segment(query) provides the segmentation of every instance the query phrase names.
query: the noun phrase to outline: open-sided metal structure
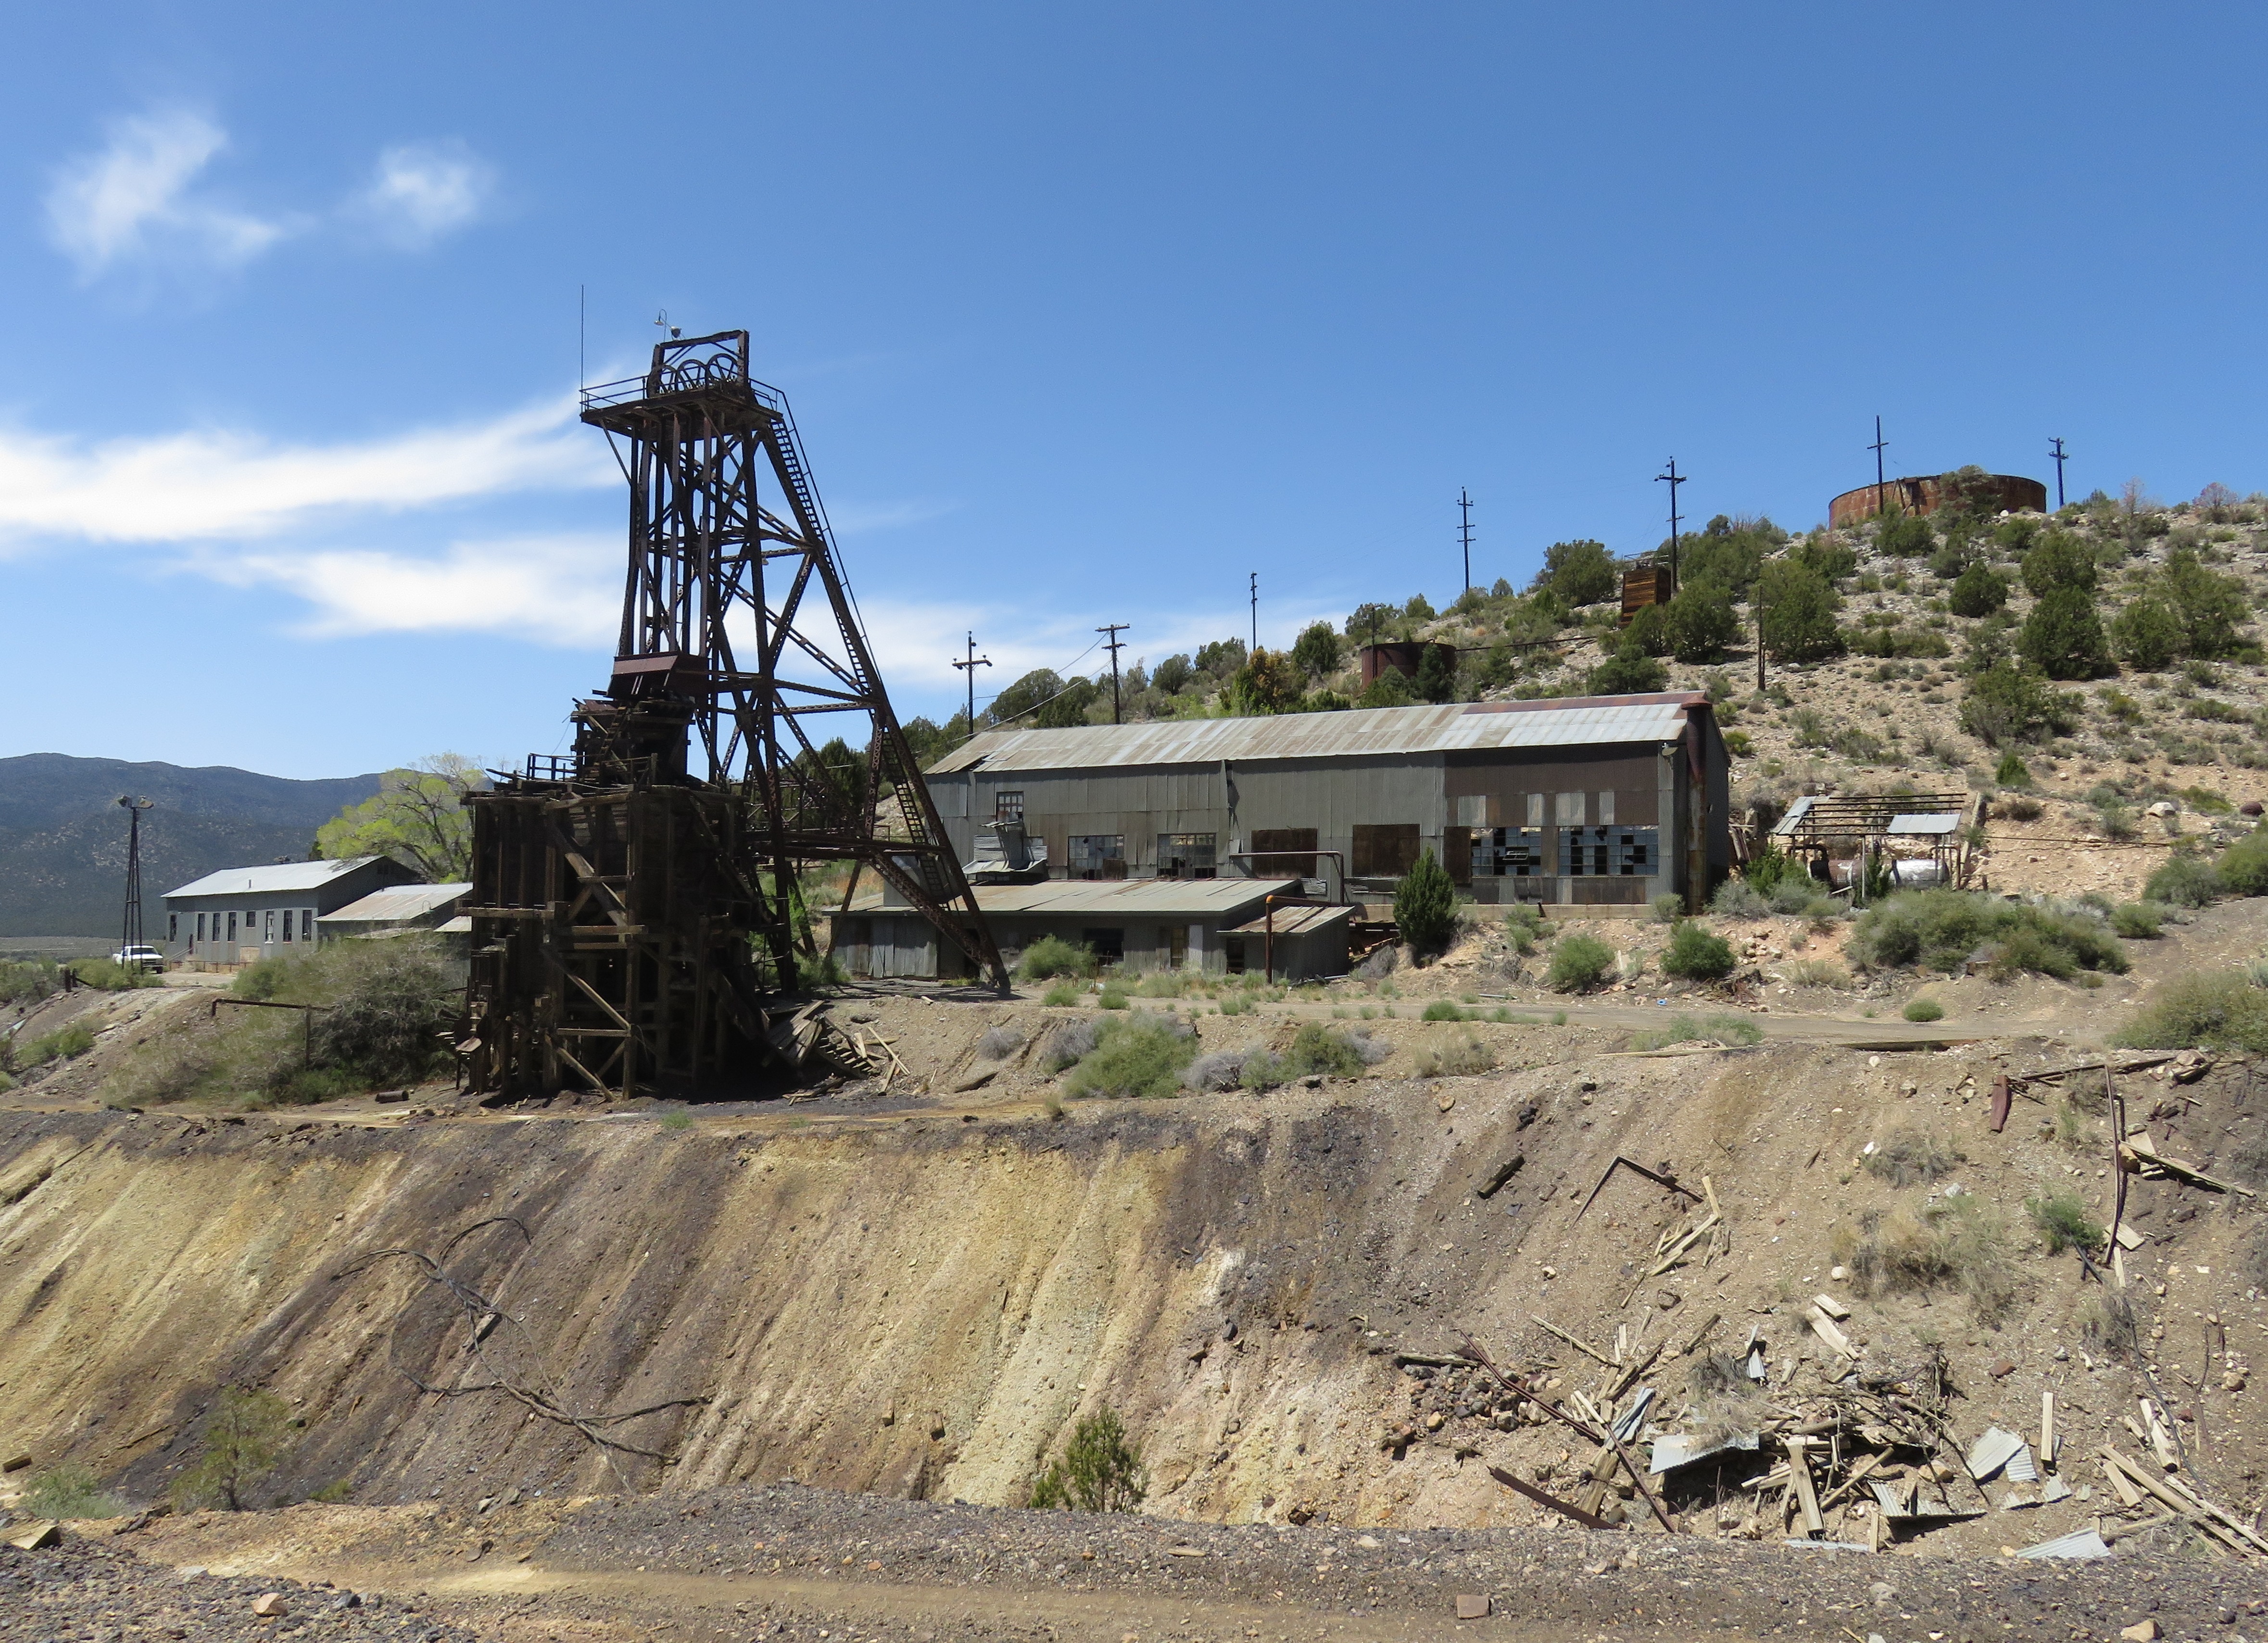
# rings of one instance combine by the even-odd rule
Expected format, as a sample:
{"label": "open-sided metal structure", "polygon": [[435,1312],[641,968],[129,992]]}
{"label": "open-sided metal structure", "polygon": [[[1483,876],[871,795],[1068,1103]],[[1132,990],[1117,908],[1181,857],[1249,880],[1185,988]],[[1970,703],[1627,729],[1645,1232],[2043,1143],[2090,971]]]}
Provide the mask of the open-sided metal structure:
{"label": "open-sided metal structure", "polygon": [[[811,946],[796,880],[803,864],[849,859],[884,878],[957,948],[968,969],[1005,987],[1006,975],[883,689],[784,395],[750,377],[746,331],[660,343],[644,377],[585,390],[581,419],[608,434],[630,487],[629,550],[622,628],[608,686],[575,708],[573,755],[535,757],[471,799],[475,822],[468,1070],[475,1090],[508,1096],[584,1087],[616,1092],[696,1087],[752,1075]],[[835,736],[854,748],[863,723],[865,752],[822,760]]]}

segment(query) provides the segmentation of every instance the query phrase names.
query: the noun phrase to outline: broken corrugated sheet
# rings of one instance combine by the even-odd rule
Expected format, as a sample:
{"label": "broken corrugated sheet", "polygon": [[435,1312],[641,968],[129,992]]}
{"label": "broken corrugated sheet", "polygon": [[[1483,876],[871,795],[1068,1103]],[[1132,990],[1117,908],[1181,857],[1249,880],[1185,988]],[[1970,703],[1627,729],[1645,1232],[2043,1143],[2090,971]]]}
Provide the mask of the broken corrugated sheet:
{"label": "broken corrugated sheet", "polygon": [[1788,1545],[1810,1549],[1836,1550],[1870,1553],[1874,1550],[1871,1545],[1857,1543],[1816,1540],[1789,1536],[1786,1542]]}
{"label": "broken corrugated sheet", "polygon": [[1648,1475],[1657,1475],[1675,1468],[1733,1450],[1754,1452],[1760,1447],[1760,1433],[1753,1433],[1729,1434],[1705,1444],[1697,1435],[1671,1434],[1654,1440]]}
{"label": "broken corrugated sheet", "polygon": [[2089,1527],[2020,1550],[2016,1556],[2035,1559],[2064,1558],[2103,1558],[2111,1556],[2110,1549],[2094,1528]]}
{"label": "broken corrugated sheet", "polygon": [[2020,1451],[2028,1449],[2025,1440],[2019,1436],[1995,1426],[1988,1428],[1972,1445],[1965,1462],[1970,1475],[1978,1481],[1984,1481],[1995,1475]]}
{"label": "broken corrugated sheet", "polygon": [[1635,1438],[1641,1426],[1646,1413],[1654,1398],[1654,1390],[1652,1387],[1639,1388],[1630,1409],[1614,1421],[1612,1430],[1615,1439],[1626,1442]]}
{"label": "broken corrugated sheet", "polygon": [[2026,1442],[2006,1462],[2006,1477],[2012,1482],[2027,1483],[2038,1481],[2039,1474],[2031,1447]]}
{"label": "broken corrugated sheet", "polygon": [[2073,1492],[2070,1485],[2059,1477],[2050,1477],[2043,1484],[2040,1496],[2042,1504],[2053,1504],[2071,1497]]}

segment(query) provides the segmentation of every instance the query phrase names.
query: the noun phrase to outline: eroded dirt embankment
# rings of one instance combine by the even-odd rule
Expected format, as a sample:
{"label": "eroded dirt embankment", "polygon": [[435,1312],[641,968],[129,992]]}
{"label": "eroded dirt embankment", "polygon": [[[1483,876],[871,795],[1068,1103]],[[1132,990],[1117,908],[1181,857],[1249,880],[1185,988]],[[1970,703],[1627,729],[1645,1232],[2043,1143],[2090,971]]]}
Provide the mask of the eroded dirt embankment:
{"label": "eroded dirt embankment", "polygon": [[[1573,1029],[1536,1028],[1543,1065],[1491,1079],[1353,1082],[1153,1103],[1074,1102],[1061,1120],[1032,1107],[881,1118],[467,1117],[394,1129],[296,1115],[0,1114],[0,1442],[9,1455],[85,1462],[131,1499],[152,1499],[194,1449],[198,1418],[220,1384],[254,1381],[289,1398],[305,1426],[271,1492],[287,1499],[343,1483],[361,1502],[718,1485],[792,1477],[837,1489],[1012,1504],[1079,1413],[1107,1403],[1124,1413],[1152,1466],[1151,1510],[1182,1517],[1279,1521],[1303,1507],[1336,1523],[1527,1523],[1535,1511],[1489,1481],[1487,1462],[1574,1485],[1557,1429],[1491,1425],[1487,1409],[1400,1371],[1394,1352],[1444,1352],[1469,1329],[1500,1355],[1587,1388],[1607,1373],[1529,1321],[1535,1312],[1631,1360],[1721,1315],[1719,1346],[1764,1330],[1777,1389],[1843,1374],[1800,1322],[1829,1273],[1837,1228],[1932,1188],[1896,1189],[1858,1167],[1867,1142],[1918,1125],[1959,1149],[1958,1183],[2006,1207],[2017,1233],[2014,1303],[1992,1329],[1951,1293],[1863,1300],[1848,1329],[1871,1359],[1895,1365],[1941,1348],[1958,1389],[1957,1434],[2035,1421],[2043,1389],[2059,1388],[2077,1462],[2132,1404],[2139,1373],[2085,1349],[2075,1259],[2032,1246],[2018,1205],[2045,1182],[2107,1193],[2092,1145],[2078,1151],[2031,1116],[1992,1136],[1976,1092],[2003,1057],[2036,1065],[2045,1047],[1878,1056],[1800,1044],[1660,1058],[1616,1057]],[[2150,1357],[2182,1368],[2212,1485],[2252,1504],[2260,1458],[2242,1374],[2262,1328],[2251,1210],[2157,1183],[2139,1191],[2154,1242],[2129,1256]],[[1713,1180],[1730,1246],[1639,1282],[1685,1200],[1623,1173],[1578,1223],[1582,1197],[1616,1153]],[[2169,1103],[2161,1132],[2208,1158],[2250,1128],[2250,1074],[2229,1067]],[[1947,1548],[2058,1534],[2094,1509],[2082,1499],[1929,1536]],[[555,1409],[590,1417],[665,1406],[602,1429],[612,1451],[494,1385],[499,1380]],[[1668,1411],[1685,1397],[1676,1346],[1653,1373]],[[1516,1155],[1523,1165],[1491,1197],[1475,1189]]]}

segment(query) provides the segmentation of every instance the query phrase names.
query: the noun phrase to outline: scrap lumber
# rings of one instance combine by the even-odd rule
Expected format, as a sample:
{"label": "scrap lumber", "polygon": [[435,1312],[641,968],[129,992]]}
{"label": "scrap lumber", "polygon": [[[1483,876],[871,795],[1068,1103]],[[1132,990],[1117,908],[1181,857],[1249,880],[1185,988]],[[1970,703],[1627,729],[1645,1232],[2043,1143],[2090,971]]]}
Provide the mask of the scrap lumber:
{"label": "scrap lumber", "polygon": [[2268,1540],[2264,1540],[2235,1515],[2186,1489],[2176,1479],[2157,1476],[2107,1445],[2100,1452],[2109,1468],[2125,1474],[2134,1485],[2179,1515],[2184,1517],[2242,1555],[2248,1558],[2268,1557]]}
{"label": "scrap lumber", "polygon": [[2160,1153],[2147,1131],[2127,1136],[2119,1149],[2123,1168],[2147,1176],[2153,1171],[2178,1177],[2210,1190],[2250,1197],[2257,1196],[2254,1190],[2214,1177],[2196,1165]]}
{"label": "scrap lumber", "polygon": [[1824,1532],[1825,1525],[1809,1464],[1808,1450],[1812,1440],[1808,1438],[1791,1436],[1784,1440],[1787,1449],[1790,1477],[1801,1512],[1807,1534],[1815,1536]]}
{"label": "scrap lumber", "polygon": [[1489,1475],[1501,1485],[1565,1516],[1587,1528],[1603,1530],[1614,1527],[1595,1514],[1565,1500],[1561,1499],[1498,1467],[1491,1465],[1487,1468]]}
{"label": "scrap lumber", "polygon": [[1609,1368],[1615,1368],[1619,1367],[1613,1359],[1540,1315],[1530,1313],[1531,1320],[1557,1338],[1580,1351]]}
{"label": "scrap lumber", "polygon": [[1579,1221],[1617,1168],[1628,1168],[1697,1203],[1704,1202],[1701,1195],[1694,1192],[1671,1175],[1658,1172],[1618,1154],[1611,1160],[1597,1183],[1586,1197],[1575,1218]]}
{"label": "scrap lumber", "polygon": [[1846,1359],[1855,1360],[1859,1353],[1830,1315],[1820,1307],[1815,1304],[1807,1309],[1806,1319],[1815,1334],[1831,1349]]}

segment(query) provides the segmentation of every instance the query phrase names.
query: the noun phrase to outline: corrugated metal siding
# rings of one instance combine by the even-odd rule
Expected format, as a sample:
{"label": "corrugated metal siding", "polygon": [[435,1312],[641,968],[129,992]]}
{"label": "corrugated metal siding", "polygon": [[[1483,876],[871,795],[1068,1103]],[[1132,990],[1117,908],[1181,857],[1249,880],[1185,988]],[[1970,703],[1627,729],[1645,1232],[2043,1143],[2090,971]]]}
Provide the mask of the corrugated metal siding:
{"label": "corrugated metal siding", "polygon": [[988,775],[1130,766],[1188,766],[1264,760],[1296,760],[1423,754],[1463,749],[1587,746],[1667,740],[1681,734],[1688,709],[1706,700],[1696,693],[1667,693],[1650,696],[1584,698],[1532,703],[1489,703],[1041,730],[998,731],[983,733],[932,767],[932,777],[977,768]]}

